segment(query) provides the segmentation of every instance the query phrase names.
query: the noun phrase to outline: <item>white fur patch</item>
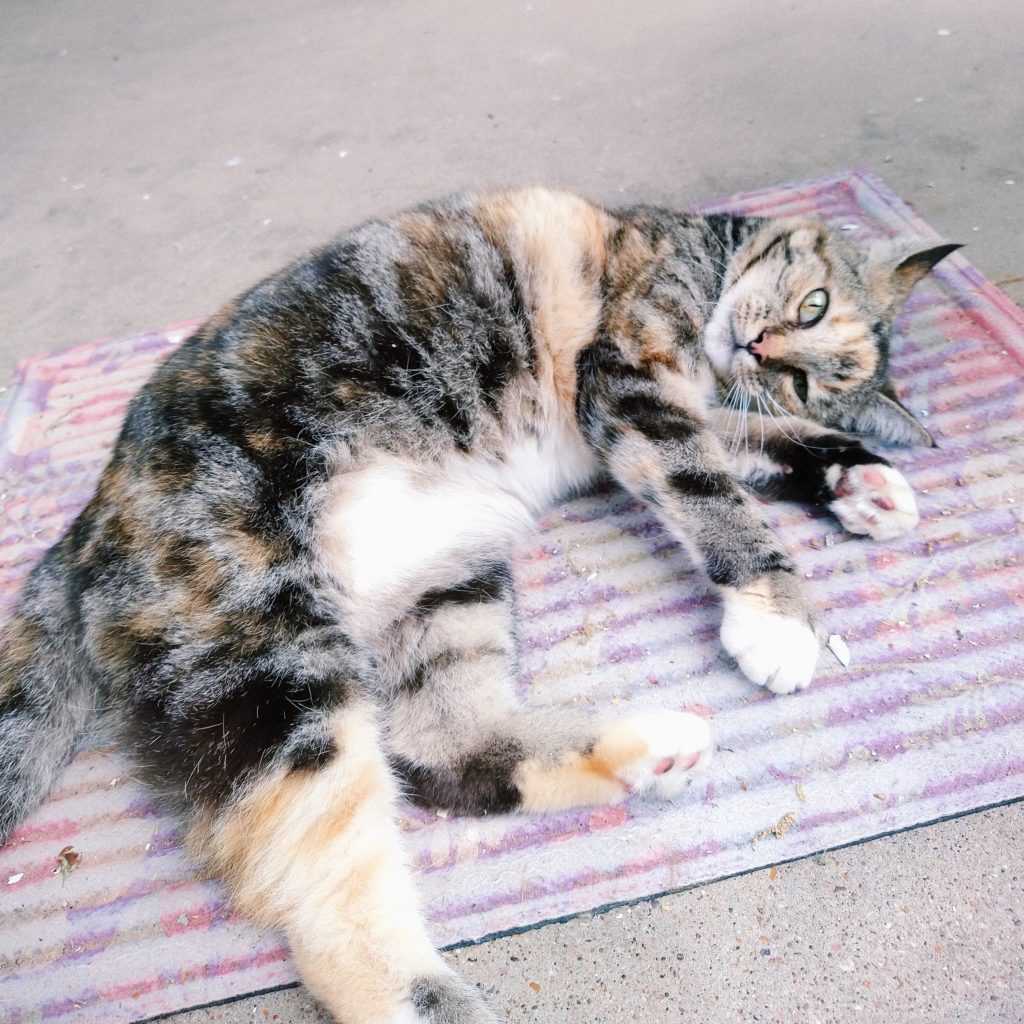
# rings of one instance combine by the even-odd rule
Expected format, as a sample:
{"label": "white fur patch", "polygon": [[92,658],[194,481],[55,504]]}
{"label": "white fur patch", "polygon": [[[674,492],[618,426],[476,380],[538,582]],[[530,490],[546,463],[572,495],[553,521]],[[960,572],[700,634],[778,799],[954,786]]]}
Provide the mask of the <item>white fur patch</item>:
{"label": "white fur patch", "polygon": [[756,432],[753,437],[747,439],[744,449],[739,450],[733,458],[733,463],[735,471],[742,479],[752,484],[761,483],[767,483],[793,470],[777,462],[761,450],[747,450],[747,447],[755,449],[764,442]]}
{"label": "white fur patch", "polygon": [[721,296],[706,325],[702,337],[702,346],[712,365],[719,375],[723,377],[729,374],[736,349],[732,320],[736,297],[733,292],[729,291]]}
{"label": "white fur patch", "polygon": [[586,482],[596,470],[596,459],[578,435],[568,432],[523,436],[504,450],[501,458],[486,455],[452,456],[433,466],[381,455],[365,466],[334,478],[321,520],[322,550],[330,570],[343,585],[355,628],[378,619],[377,603],[387,606],[406,592],[461,578],[475,558],[505,559],[516,542],[534,526],[536,517],[568,490]]}
{"label": "white fur patch", "polygon": [[737,312],[747,299],[763,297],[775,298],[777,271],[764,264],[757,264],[734,283],[721,295],[705,328],[702,339],[702,345],[712,365],[721,377],[734,373],[736,356],[746,345],[757,337],[763,324],[746,324],[747,336],[739,336],[737,332],[743,329],[743,325],[737,324]]}
{"label": "white fur patch", "polygon": [[811,681],[820,651],[819,639],[805,622],[766,609],[762,602],[751,601],[743,595],[723,593],[724,613],[720,636],[723,647],[737,662],[741,670],[751,681],[776,693],[789,693],[807,686]]}
{"label": "white fur patch", "polygon": [[912,531],[919,524],[919,515],[913,490],[903,475],[893,468],[878,463],[853,466],[844,470],[840,465],[830,466],[825,474],[830,490],[838,496],[829,503],[830,510],[850,533],[870,536],[873,540],[890,540]]}
{"label": "white fur patch", "polygon": [[340,571],[353,598],[358,601],[432,574],[444,578],[444,563],[458,554],[474,553],[486,544],[502,550],[532,525],[533,517],[519,496],[498,487],[485,466],[468,465],[431,477],[416,466],[396,458],[381,458],[371,466],[338,480],[337,500],[326,515],[325,528],[344,549],[344,564]]}
{"label": "white fur patch", "polygon": [[638,734],[648,749],[644,756],[619,769],[616,775],[631,792],[666,799],[671,797],[680,791],[695,768],[706,764],[712,749],[712,738],[708,723],[701,717],[686,712],[658,711],[632,716],[619,723],[618,727]]}

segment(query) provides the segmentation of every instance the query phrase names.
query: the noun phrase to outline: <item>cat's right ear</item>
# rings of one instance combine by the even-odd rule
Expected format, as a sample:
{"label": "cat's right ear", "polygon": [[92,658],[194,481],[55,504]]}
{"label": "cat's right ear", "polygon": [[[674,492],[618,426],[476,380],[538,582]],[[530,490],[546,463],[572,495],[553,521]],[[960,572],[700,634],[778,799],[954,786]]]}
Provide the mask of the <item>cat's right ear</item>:
{"label": "cat's right ear", "polygon": [[917,250],[903,242],[890,240],[874,244],[869,251],[866,266],[867,284],[875,300],[889,317],[894,315],[902,306],[913,286],[948,255],[962,247],[960,243],[942,243]]}

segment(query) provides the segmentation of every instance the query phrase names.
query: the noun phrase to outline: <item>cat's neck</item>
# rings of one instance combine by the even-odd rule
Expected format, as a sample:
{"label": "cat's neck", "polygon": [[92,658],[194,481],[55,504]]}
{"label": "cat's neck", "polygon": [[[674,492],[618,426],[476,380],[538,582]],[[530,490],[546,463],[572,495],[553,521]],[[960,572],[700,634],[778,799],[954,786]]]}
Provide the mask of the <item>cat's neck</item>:
{"label": "cat's neck", "polygon": [[719,214],[702,215],[648,207],[631,207],[613,212],[617,228],[609,242],[605,278],[605,301],[609,323],[633,323],[653,317],[672,322],[679,343],[697,342],[720,299],[728,271],[735,256],[764,223],[763,219]]}

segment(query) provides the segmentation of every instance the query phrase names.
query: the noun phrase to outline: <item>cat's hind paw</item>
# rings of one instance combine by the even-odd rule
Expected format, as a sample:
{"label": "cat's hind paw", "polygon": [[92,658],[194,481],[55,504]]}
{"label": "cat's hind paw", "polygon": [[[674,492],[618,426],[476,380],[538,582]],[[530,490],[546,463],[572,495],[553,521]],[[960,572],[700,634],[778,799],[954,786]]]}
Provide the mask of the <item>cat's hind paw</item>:
{"label": "cat's hind paw", "polygon": [[615,775],[627,792],[663,799],[671,798],[682,789],[693,769],[706,764],[712,749],[711,731],[705,719],[692,713],[662,710],[633,715],[614,725],[595,747],[596,755],[604,742],[610,748],[621,744],[623,749],[630,749],[632,757],[616,758]]}
{"label": "cat's hind paw", "polygon": [[486,1005],[474,987],[452,973],[418,980],[411,987],[410,997],[390,1020],[388,1024],[498,1024],[498,1019]]}
{"label": "cat's hind paw", "polygon": [[693,770],[707,761],[712,749],[711,729],[703,718],[689,713],[661,710],[602,722],[596,736],[585,749],[569,751],[557,759],[529,758],[516,771],[515,782],[521,795],[521,809],[529,811],[551,811],[574,807],[616,804],[633,795],[646,795],[664,799],[671,798],[683,788]]}
{"label": "cat's hind paw", "polygon": [[846,467],[831,465],[826,472],[826,481],[834,497],[829,503],[829,508],[849,533],[869,536],[875,540],[890,540],[909,532],[918,525],[919,516],[913,490],[899,471],[881,463],[871,463]]}

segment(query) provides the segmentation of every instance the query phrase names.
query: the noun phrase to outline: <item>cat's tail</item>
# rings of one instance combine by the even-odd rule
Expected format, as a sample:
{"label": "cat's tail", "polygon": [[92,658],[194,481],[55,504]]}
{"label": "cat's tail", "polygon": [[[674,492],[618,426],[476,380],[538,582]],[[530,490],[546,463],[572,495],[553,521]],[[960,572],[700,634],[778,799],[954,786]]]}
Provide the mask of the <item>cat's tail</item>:
{"label": "cat's tail", "polygon": [[54,549],[32,575],[23,593],[21,606],[3,630],[0,642],[0,847],[6,843],[14,827],[39,804],[74,751],[75,742],[100,700],[98,685],[84,663],[68,621],[65,594],[58,569],[59,552]]}

